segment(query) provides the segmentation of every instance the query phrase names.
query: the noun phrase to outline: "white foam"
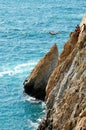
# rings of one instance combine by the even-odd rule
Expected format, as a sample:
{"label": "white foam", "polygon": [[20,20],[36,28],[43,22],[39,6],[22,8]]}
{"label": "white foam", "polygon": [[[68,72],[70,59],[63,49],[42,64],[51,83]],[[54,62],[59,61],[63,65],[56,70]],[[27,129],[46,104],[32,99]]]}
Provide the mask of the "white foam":
{"label": "white foam", "polygon": [[42,108],[44,108],[45,110],[46,106],[45,102],[42,102]]}
{"label": "white foam", "polygon": [[41,101],[36,99],[37,98],[30,97],[29,95],[25,95],[25,101],[27,101],[31,103],[37,104],[41,103]]}
{"label": "white foam", "polygon": [[29,128],[33,128],[33,130],[36,130],[39,124],[36,122],[32,122],[29,118],[28,121]]}
{"label": "white foam", "polygon": [[5,75],[13,76],[14,75],[25,72],[26,71],[31,71],[33,68],[37,63],[37,61],[30,61],[30,62],[22,64],[20,64],[16,66],[15,66],[11,69],[7,67],[6,69],[5,65],[0,73],[0,77],[1,77]]}
{"label": "white foam", "polygon": [[42,120],[43,119],[39,118],[36,120],[40,123]]}

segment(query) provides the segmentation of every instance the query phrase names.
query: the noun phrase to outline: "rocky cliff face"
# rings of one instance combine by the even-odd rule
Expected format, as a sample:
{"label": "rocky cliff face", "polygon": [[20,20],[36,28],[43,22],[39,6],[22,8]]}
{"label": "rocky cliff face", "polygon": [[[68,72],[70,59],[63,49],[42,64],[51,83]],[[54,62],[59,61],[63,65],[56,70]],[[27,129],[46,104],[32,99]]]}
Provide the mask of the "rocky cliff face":
{"label": "rocky cliff face", "polygon": [[66,44],[65,42],[64,48],[55,67],[55,68],[49,78],[46,88],[46,103],[47,107],[46,118],[42,120],[41,124],[39,125],[38,130],[86,130],[86,29],[82,30],[82,26],[84,22],[86,25],[86,15],[85,15],[80,25],[80,29],[83,31],[79,31],[81,32],[76,31],[70,34],[70,38]]}
{"label": "rocky cliff face", "polygon": [[52,72],[55,67],[56,64],[58,60],[58,50],[56,45],[53,45],[49,52],[42,58],[33,70],[30,75],[31,76],[28,76],[24,82],[24,89],[26,93],[37,98],[38,99],[44,100],[45,96],[45,92],[47,83],[50,76]]}
{"label": "rocky cliff face", "polygon": [[67,43],[65,43],[63,50],[60,56],[59,55],[59,59],[55,68],[50,77],[48,81],[48,83],[46,87],[46,100],[47,98],[49,95],[49,94],[54,87],[57,83],[62,73],[63,73],[67,66],[69,66],[70,62],[72,62],[73,58],[75,54],[75,52],[73,51],[77,43],[78,39],[78,37],[79,33],[77,32],[72,32],[72,34],[70,38]]}

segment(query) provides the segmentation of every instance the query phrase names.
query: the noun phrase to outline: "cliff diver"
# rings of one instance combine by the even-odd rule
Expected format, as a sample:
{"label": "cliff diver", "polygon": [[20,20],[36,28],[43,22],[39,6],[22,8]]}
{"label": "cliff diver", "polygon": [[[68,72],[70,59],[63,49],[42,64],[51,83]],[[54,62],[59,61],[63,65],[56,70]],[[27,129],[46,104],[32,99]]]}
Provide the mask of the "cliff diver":
{"label": "cliff diver", "polygon": [[60,34],[60,32],[47,32],[51,35],[55,35]]}

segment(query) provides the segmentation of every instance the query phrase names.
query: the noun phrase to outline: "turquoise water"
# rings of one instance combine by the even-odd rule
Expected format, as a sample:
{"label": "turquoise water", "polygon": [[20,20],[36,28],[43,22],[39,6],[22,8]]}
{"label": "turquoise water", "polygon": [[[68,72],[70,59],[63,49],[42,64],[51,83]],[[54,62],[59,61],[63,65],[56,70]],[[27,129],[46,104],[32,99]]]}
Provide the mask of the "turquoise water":
{"label": "turquoise water", "polygon": [[[65,1],[57,0],[46,0],[48,1],[42,0],[0,0],[0,130],[36,130],[36,129],[41,118],[44,116],[45,112],[45,104],[41,102],[35,101],[30,97],[24,94],[23,91],[23,82],[25,78],[29,75],[31,71],[43,55],[48,51],[51,46],[55,43],[57,44],[59,49],[59,53],[61,52],[63,44],[66,42],[69,37],[69,32],[74,31],[75,25],[79,24],[83,16],[83,13],[86,12],[86,1],[84,0],[69,0],[63,0]],[[61,32],[61,34],[54,36],[52,36],[47,33],[50,31]]]}

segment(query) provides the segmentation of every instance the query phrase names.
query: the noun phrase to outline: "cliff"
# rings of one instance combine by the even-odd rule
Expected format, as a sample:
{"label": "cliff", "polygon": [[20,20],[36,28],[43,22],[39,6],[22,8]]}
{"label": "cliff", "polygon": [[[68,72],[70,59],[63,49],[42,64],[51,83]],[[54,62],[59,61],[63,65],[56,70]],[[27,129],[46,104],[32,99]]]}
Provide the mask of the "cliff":
{"label": "cliff", "polygon": [[69,39],[64,45],[62,53],[58,57],[58,50],[56,45],[53,46],[50,50],[39,62],[28,77],[26,79],[24,82],[24,91],[28,94],[37,98],[38,99],[45,100],[47,109],[46,112],[46,116],[42,121],[39,126],[37,130],[86,130],[86,14],[85,14],[80,25],[75,28],[75,31],[70,33],[70,37]]}
{"label": "cliff", "polygon": [[75,30],[74,32],[70,33],[70,38],[67,43],[65,43],[63,50],[61,54],[58,59],[57,63],[52,73],[49,78],[46,88],[46,104],[47,108],[46,113],[46,118],[43,119],[37,130],[86,130],[86,26],[84,29],[83,27],[83,23],[86,24],[86,13],[80,25],[80,30]]}
{"label": "cliff", "polygon": [[28,94],[32,96],[37,98],[38,99],[44,100],[45,98],[45,94],[46,94],[45,92],[47,83],[50,76],[52,72],[55,67],[56,64],[58,60],[58,49],[56,45],[53,45],[48,53],[40,60],[36,66],[32,71],[30,75],[30,76],[27,77],[24,82],[24,91]]}

